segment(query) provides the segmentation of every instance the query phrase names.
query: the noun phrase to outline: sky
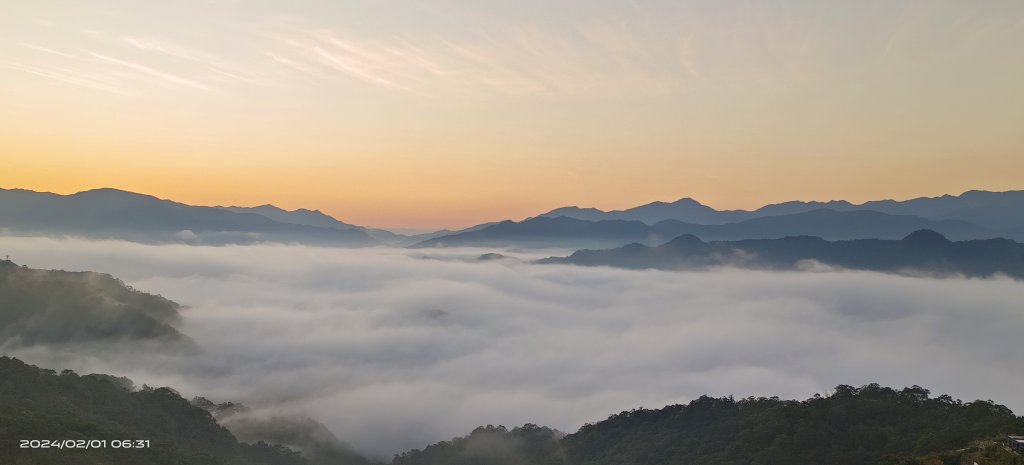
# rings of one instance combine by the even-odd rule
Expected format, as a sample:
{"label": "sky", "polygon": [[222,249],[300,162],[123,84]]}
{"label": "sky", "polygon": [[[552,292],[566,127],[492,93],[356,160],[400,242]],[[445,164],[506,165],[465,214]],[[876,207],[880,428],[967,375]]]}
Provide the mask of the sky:
{"label": "sky", "polygon": [[[188,399],[199,394],[217,402],[240,401],[261,415],[311,416],[359,451],[381,457],[463,435],[485,424],[513,426],[531,422],[569,432],[623,410],[688,402],[700,396],[777,396],[793,400],[828,394],[838,384],[859,386],[874,382],[897,388],[916,385],[966,401],[991,399],[1022,414],[1020,336],[1024,329],[1020,310],[1024,283],[1007,279],[941,279],[834,270],[827,272],[774,272],[725,269],[697,273],[527,264],[514,259],[476,261],[480,249],[411,250],[386,248],[348,249],[269,244],[228,247],[154,245],[66,238],[0,238],[3,251],[31,268],[108,271],[136,289],[166,296],[183,305],[181,331],[199,346],[199,352],[130,346],[125,341],[97,345],[0,347],[3,352],[49,369],[128,376],[138,385],[171,386]],[[520,252],[502,251],[512,257],[533,258]]]}
{"label": "sky", "polygon": [[274,205],[320,209],[350,223],[393,228],[459,227],[506,218],[521,218],[566,205],[624,208],[652,201],[692,197],[720,209],[749,208],[786,200],[866,200],[1022,188],[1024,99],[1024,3],[1016,0],[740,1],[483,0],[181,1],[176,2],[16,0],[5,2],[0,28],[0,187],[68,193],[99,187],[114,187],[200,205]]}

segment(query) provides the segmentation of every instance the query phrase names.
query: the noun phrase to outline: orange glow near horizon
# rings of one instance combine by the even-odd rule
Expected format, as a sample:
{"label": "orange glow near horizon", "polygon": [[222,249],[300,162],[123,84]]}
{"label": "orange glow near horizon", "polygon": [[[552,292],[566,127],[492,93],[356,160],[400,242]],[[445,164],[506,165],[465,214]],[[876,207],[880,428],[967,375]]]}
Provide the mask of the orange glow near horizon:
{"label": "orange glow near horizon", "polygon": [[1015,47],[1024,41],[1024,4],[1008,2],[888,2],[883,6],[837,6],[808,1],[694,3],[683,6],[652,0],[617,6],[575,2],[493,2],[456,6],[421,1],[266,3],[259,6],[192,0],[145,8],[104,1],[72,6],[46,1],[13,4],[0,23],[0,187],[67,193],[108,186],[198,205],[258,205],[318,209],[349,223],[390,228],[454,228],[503,219],[520,219],[568,204],[612,210],[689,196],[717,209],[750,209],[785,200],[868,200],[958,194],[969,189],[1011,190],[1024,188],[1024,143],[1018,123],[1024,120],[1024,63]]}

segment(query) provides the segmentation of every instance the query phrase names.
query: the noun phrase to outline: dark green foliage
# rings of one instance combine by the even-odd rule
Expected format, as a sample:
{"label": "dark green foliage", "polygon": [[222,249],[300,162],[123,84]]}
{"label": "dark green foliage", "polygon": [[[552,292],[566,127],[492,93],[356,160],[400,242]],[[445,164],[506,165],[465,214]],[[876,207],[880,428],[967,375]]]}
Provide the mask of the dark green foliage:
{"label": "dark green foliage", "polygon": [[[59,374],[7,357],[0,357],[0,464],[47,465],[58,463],[78,464],[229,465],[308,465],[298,454],[282,447],[258,443],[254,445],[241,444],[206,411],[192,405],[170,388],[148,388],[132,391],[125,379],[102,375],[79,376],[67,370]],[[131,450],[110,448],[88,450],[20,449],[21,439],[58,440],[74,439],[123,440],[145,439],[150,441],[151,448]]]}
{"label": "dark green foliage", "polygon": [[194,397],[191,402],[194,406],[199,407],[211,413],[216,418],[221,418],[248,411],[248,408],[242,404],[233,402],[229,402],[215,403],[204,397]]}
{"label": "dark green foliage", "polygon": [[[487,426],[478,428],[469,435],[394,456],[394,465],[711,465],[718,464],[939,465],[977,462],[986,465],[1024,465],[1023,458],[1004,449],[998,440],[977,440],[1024,432],[1024,421],[1005,407],[989,401],[962,402],[944,395],[932,398],[927,390],[916,386],[898,391],[873,384],[858,388],[839,385],[831,396],[798,401],[751,397],[743,399],[701,397],[685,405],[622,412],[565,437],[555,430],[530,424],[515,428]],[[373,462],[354,454],[316,421],[291,419],[245,420],[237,426],[255,442],[245,445],[218,423],[208,410],[244,417],[245,408],[235,403],[216,404],[200,397],[189,403],[169,387],[133,389],[132,381],[107,375],[78,375],[66,369],[59,374],[0,356],[0,464],[37,465],[57,463],[92,464],[221,465],[317,465],[369,464]],[[19,448],[20,439],[98,439],[102,440],[147,439],[152,445],[147,449],[37,450]],[[270,444],[258,437],[302,448],[303,455],[284,446]]]}
{"label": "dark green foliage", "polygon": [[185,339],[172,325],[179,320],[178,304],[162,297],[137,291],[110,275],[91,272],[74,272],[32,269],[18,266],[4,259],[0,264],[0,345],[21,346],[40,344],[59,344],[98,341],[137,340],[180,341]]}
{"label": "dark green foliage", "polygon": [[241,440],[248,442],[269,442],[286,446],[291,449],[298,451],[314,465],[368,465],[374,462],[352,451],[350,447],[338,439],[324,425],[309,418],[276,416],[268,418],[250,418],[233,416],[221,421]]}
{"label": "dark green foliage", "polygon": [[340,440],[324,425],[312,419],[303,417],[281,416],[264,417],[248,415],[249,409],[242,404],[231,402],[215,403],[203,397],[197,397],[192,400],[192,404],[210,412],[222,424],[229,428],[239,440],[251,443],[269,443],[282,445],[299,452],[313,465],[369,465],[373,462],[351,450],[350,446]]}
{"label": "dark green foliage", "polygon": [[741,399],[701,397],[687,405],[676,405],[657,410],[638,409],[614,415],[599,423],[585,426],[562,441],[563,453],[570,465],[763,464],[875,465],[900,454],[923,456],[966,447],[974,440],[1024,430],[1024,421],[1005,407],[986,401],[977,401],[965,404],[946,396],[928,398],[928,391],[918,387],[895,390],[873,384],[858,388],[840,385],[832,396],[790,401],[773,398],[753,398]]}
{"label": "dark green foliage", "polygon": [[394,456],[393,464],[400,465],[554,465],[563,463],[558,452],[558,441],[563,435],[556,430],[531,424],[507,430],[504,426],[489,426],[476,428],[470,435],[431,445],[422,450],[415,450]]}
{"label": "dark green foliage", "polygon": [[999,441],[977,441],[969,447],[961,449],[923,456],[915,456],[908,454],[901,454],[883,459],[882,465],[951,465],[972,464],[976,463],[980,465],[1024,465],[1024,456],[1011,452]]}

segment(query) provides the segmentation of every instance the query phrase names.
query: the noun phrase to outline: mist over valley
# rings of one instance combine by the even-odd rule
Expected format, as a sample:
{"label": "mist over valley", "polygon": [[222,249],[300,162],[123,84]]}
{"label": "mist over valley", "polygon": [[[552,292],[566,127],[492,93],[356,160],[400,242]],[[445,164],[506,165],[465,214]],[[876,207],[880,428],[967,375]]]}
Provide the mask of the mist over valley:
{"label": "mist over valley", "polygon": [[1016,368],[1024,284],[1007,278],[980,279],[911,277],[860,271],[786,272],[723,268],[700,272],[639,270],[532,264],[545,253],[500,249],[504,259],[477,260],[487,249],[340,248],[274,244],[235,246],[152,245],[117,241],[5,237],[1,242],[4,252],[31,268],[92,270],[117,276],[133,287],[181,303],[178,330],[202,350],[191,353],[96,341],[67,350],[52,344],[5,344],[6,353],[45,367],[70,368],[79,373],[112,373],[154,386],[173,386],[185,395],[245,403],[258,417],[313,417],[357,452],[381,458],[459,435],[485,424],[539,424],[569,432],[616,411],[690,401],[702,395],[771,395],[799,399],[827,393],[837,384],[923,385],[966,399],[998,399],[1019,412],[1017,389],[1024,377]]}

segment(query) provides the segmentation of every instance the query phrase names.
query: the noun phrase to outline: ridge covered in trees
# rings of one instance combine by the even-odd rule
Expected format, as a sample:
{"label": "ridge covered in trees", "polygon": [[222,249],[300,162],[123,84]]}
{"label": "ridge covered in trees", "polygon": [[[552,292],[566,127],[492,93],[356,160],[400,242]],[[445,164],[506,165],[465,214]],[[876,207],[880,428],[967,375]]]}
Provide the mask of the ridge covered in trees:
{"label": "ridge covered in trees", "polygon": [[[254,444],[241,443],[206,411],[192,405],[171,388],[135,387],[129,379],[95,374],[80,376],[69,370],[60,373],[26,364],[19,359],[0,357],[0,464],[51,465],[57,463],[72,463],[79,465],[309,465],[300,455],[286,448],[261,442]],[[21,440],[107,440],[107,447],[84,449],[27,449],[21,447]],[[149,448],[113,448],[110,441],[149,440]]]}
{"label": "ridge covered in trees", "polygon": [[916,386],[899,390],[871,384],[858,388],[842,385],[827,397],[818,396],[802,401],[750,397],[743,399],[701,397],[685,405],[675,405],[656,410],[638,409],[610,416],[607,420],[585,426],[562,441],[567,463],[586,465],[613,464],[772,464],[793,463],[850,465],[894,463],[896,457],[909,455],[920,456],[968,447],[974,440],[993,438],[1024,429],[1024,419],[1015,416],[1008,408],[990,401],[961,402],[946,395],[931,397],[928,390]]}
{"label": "ridge covered in trees", "polygon": [[0,346],[16,347],[38,345],[60,345],[77,343],[126,341],[191,342],[174,327],[180,320],[178,304],[161,296],[138,291],[111,275],[89,271],[77,272],[35,269],[19,266],[8,260],[0,260]]}
{"label": "ridge covered in trees", "polygon": [[[490,425],[473,430],[469,435],[396,455],[391,462],[395,465],[601,465],[750,464],[917,465],[957,464],[968,458],[982,465],[1023,465],[1022,456],[1006,451],[1000,443],[1004,435],[1024,432],[1024,419],[993,401],[962,402],[947,395],[932,397],[927,389],[915,386],[898,390],[871,384],[862,387],[838,386],[832,394],[800,401],[758,397],[740,399],[701,397],[687,404],[620,412],[566,436],[551,428],[528,424],[511,429]],[[350,452],[321,425],[310,420],[288,420],[283,426],[266,423],[242,423],[252,443],[242,442],[210,413],[229,417],[245,410],[236,403],[217,404],[199,397],[190,402],[170,388],[136,387],[131,380],[107,375],[82,375],[39,368],[6,356],[0,358],[0,464],[41,465],[71,460],[74,464],[285,465],[371,464],[375,462]],[[20,439],[150,439],[151,447],[142,449],[41,450],[19,448]],[[273,438],[298,450],[262,441],[259,437]]]}
{"label": "ridge covered in trees", "polygon": [[872,384],[857,388],[841,385],[830,396],[818,396],[802,401],[755,397],[741,399],[701,397],[685,405],[673,405],[658,409],[636,409],[615,414],[602,421],[584,426],[577,432],[561,438],[555,431],[530,425],[510,430],[500,427],[479,428],[469,435],[397,456],[394,463],[403,465],[522,464],[553,465],[691,465],[740,464],[921,465],[959,464],[961,459],[972,458],[982,465],[1018,465],[1024,463],[1021,456],[1007,452],[998,443],[1002,435],[1024,430],[1024,419],[1014,415],[1008,408],[990,401],[961,402],[946,395],[930,397],[929,390],[916,386],[899,390]]}

